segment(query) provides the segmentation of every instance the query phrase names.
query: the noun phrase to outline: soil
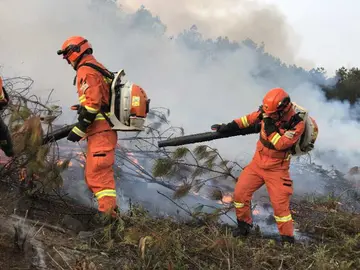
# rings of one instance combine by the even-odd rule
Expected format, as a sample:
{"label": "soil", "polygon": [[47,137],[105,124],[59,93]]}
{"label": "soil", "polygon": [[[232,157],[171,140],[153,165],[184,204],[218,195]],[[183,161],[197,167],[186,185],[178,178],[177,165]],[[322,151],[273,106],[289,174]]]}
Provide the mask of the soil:
{"label": "soil", "polygon": [[[89,209],[69,200],[62,200],[51,198],[31,198],[23,194],[19,189],[10,187],[6,185],[1,185],[0,190],[0,269],[94,269],[113,269],[112,266],[116,264],[107,257],[106,253],[88,249],[82,250],[82,246],[88,241],[86,231],[91,231],[95,229],[94,217],[97,211]],[[97,263],[96,267],[88,258],[96,258]]]}

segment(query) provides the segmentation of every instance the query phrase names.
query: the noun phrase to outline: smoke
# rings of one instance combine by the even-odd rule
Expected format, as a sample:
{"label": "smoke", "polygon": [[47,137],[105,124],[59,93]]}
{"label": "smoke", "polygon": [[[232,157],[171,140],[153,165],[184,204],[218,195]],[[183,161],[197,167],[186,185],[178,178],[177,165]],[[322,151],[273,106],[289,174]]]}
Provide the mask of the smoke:
{"label": "smoke", "polygon": [[265,43],[267,52],[281,59],[288,64],[300,63],[305,64],[310,68],[314,65],[307,60],[303,59],[297,59],[297,53],[301,44],[301,39],[287,23],[286,18],[275,6],[257,1],[241,0],[227,0],[223,1],[209,0],[199,0],[195,1],[187,0],[183,0],[176,4],[172,1],[160,0],[117,0],[117,5],[126,12],[135,12],[143,5],[151,11],[154,15],[159,16],[161,20],[167,27],[167,33],[170,35],[176,35],[195,24],[205,38],[216,38],[220,36],[226,36],[231,40],[241,41],[250,38],[258,44]]}
{"label": "smoke", "polygon": [[[327,102],[319,89],[304,76],[294,70],[283,72],[273,60],[261,59],[254,49],[247,47],[238,48],[229,42],[222,46],[205,40],[222,35],[238,41],[248,38],[265,43],[265,49],[289,63],[296,62],[300,39],[287,24],[285,17],[275,7],[252,1],[194,1],[118,1],[117,4],[103,0],[65,0],[60,3],[46,0],[1,0],[0,5],[0,65],[4,68],[0,71],[5,78],[18,75],[31,77],[35,80],[34,93],[46,97],[51,89],[55,89],[52,99],[64,108],[62,123],[72,123],[76,116],[68,108],[77,102],[77,93],[72,83],[75,72],[56,52],[67,37],[73,35],[83,35],[93,44],[95,57],[111,70],[125,69],[129,79],[143,86],[150,97],[152,107],[160,106],[170,108],[171,112],[170,119],[175,126],[183,126],[187,134],[209,130],[211,124],[229,121],[257,109],[263,96],[270,87],[286,86],[294,101],[310,110],[310,114],[317,120],[320,130],[315,153],[315,161],[326,165],[341,164],[341,169],[356,165],[359,155],[357,147],[360,130],[359,125],[352,120],[347,103]],[[217,147],[227,158],[248,162],[255,149],[256,135],[213,141],[211,145]],[[277,70],[276,78],[260,77],[265,68]],[[135,11],[144,2],[155,15],[159,15],[160,19],[154,18],[145,10]],[[194,23],[199,30],[183,31],[190,28]],[[211,57],[207,57],[206,50],[210,50]]]}

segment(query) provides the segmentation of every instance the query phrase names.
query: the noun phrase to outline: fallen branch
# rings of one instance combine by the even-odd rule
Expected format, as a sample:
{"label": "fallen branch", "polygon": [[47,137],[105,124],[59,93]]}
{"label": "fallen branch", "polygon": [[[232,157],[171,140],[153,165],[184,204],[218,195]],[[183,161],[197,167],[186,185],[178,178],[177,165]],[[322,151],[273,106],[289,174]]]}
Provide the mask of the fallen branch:
{"label": "fallen branch", "polygon": [[30,223],[35,225],[36,226],[42,226],[49,229],[60,232],[65,234],[66,232],[63,228],[56,226],[41,222],[32,220],[26,218],[26,219],[16,215],[13,214],[9,216],[12,218],[14,218],[24,222],[26,221]]}
{"label": "fallen branch", "polygon": [[62,270],[66,270],[60,266],[58,262],[56,262],[56,261],[48,252],[46,253],[49,257],[55,264],[57,266]]}

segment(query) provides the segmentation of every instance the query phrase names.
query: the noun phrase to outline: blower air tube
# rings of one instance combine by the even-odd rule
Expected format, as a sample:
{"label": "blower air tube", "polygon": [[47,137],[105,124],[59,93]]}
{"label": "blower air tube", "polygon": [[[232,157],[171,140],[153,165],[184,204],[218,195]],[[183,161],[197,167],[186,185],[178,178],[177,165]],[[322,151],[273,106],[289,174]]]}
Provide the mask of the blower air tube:
{"label": "blower air tube", "polygon": [[[158,143],[158,147],[177,146],[195,143],[214,140],[218,139],[244,135],[259,133],[260,129],[260,126],[249,126],[251,127],[241,129],[233,132],[222,133],[218,132],[208,132],[200,133],[178,137],[171,139],[160,141]],[[68,135],[72,129],[76,124],[67,125],[43,136],[43,145],[52,142],[60,140],[68,136]]]}
{"label": "blower air tube", "polygon": [[249,126],[251,127],[241,129],[233,132],[222,133],[218,132],[208,132],[200,133],[189,135],[178,137],[171,139],[160,141],[158,143],[158,147],[177,146],[195,143],[214,140],[224,138],[237,136],[242,135],[254,134],[259,132],[260,130],[260,126]]}
{"label": "blower air tube", "polygon": [[43,140],[42,144],[44,145],[48,143],[60,140],[68,136],[68,135],[72,129],[76,124],[77,123],[71,125],[67,125],[50,133],[49,133],[44,136],[43,135]]}

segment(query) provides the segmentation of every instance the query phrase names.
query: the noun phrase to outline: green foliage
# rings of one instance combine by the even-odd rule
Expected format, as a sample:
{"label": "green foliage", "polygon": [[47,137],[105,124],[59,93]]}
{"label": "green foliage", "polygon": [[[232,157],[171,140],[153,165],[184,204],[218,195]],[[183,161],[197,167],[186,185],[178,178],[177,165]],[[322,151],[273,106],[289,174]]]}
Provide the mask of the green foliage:
{"label": "green foliage", "polygon": [[[174,150],[171,155],[166,154],[165,157],[158,158],[155,162],[153,168],[153,173],[154,177],[164,177],[176,181],[180,180],[186,183],[180,185],[175,192],[174,197],[176,199],[180,198],[188,194],[191,190],[198,193],[210,179],[218,178],[226,179],[224,178],[231,177],[236,180],[236,177],[231,174],[235,165],[230,162],[230,161],[222,159],[217,150],[205,145],[200,145],[191,150],[186,147],[179,147]],[[216,197],[210,195],[210,199],[219,200],[219,192]]]}
{"label": "green foliage", "polygon": [[334,86],[329,87],[323,86],[322,88],[325,93],[327,98],[331,100],[333,99],[343,101],[349,101],[350,104],[353,105],[360,99],[360,69],[356,68],[346,69],[344,66],[336,71],[336,76],[338,80]]}
{"label": "green foliage", "polygon": [[208,157],[210,154],[209,150],[208,152],[207,150],[207,146],[205,145],[201,145],[197,146],[194,150],[194,153],[197,159],[201,160]]}
{"label": "green foliage", "polygon": [[172,157],[174,159],[181,159],[185,157],[189,151],[189,149],[185,147],[179,147],[173,152]]}
{"label": "green foliage", "polygon": [[209,171],[205,168],[201,167],[196,167],[193,171],[191,176],[194,180],[197,176],[198,177],[208,172]]}
{"label": "green foliage", "polygon": [[153,172],[152,172],[154,177],[161,177],[166,176],[171,174],[172,166],[175,164],[173,160],[169,158],[161,158],[156,160],[153,168]]}
{"label": "green foliage", "polygon": [[35,98],[31,99],[26,97],[26,94],[22,95],[17,91],[14,91],[14,95],[11,94],[11,89],[7,89],[10,94],[11,103],[6,109],[3,117],[8,119],[8,125],[11,135],[13,141],[15,156],[13,160],[9,166],[7,171],[1,171],[3,177],[15,172],[19,172],[20,178],[28,189],[28,193],[45,192],[50,192],[62,186],[63,180],[60,174],[69,167],[70,160],[63,160],[60,163],[56,154],[58,150],[55,146],[50,144],[46,145],[42,145],[43,133],[42,121],[51,128],[51,124],[61,111],[60,106],[54,105],[47,107]]}
{"label": "green foliage", "polygon": [[205,163],[207,168],[212,169],[213,169],[213,168],[215,165],[215,160],[216,160],[218,156],[215,152],[214,154],[209,154],[209,155],[206,160]]}

